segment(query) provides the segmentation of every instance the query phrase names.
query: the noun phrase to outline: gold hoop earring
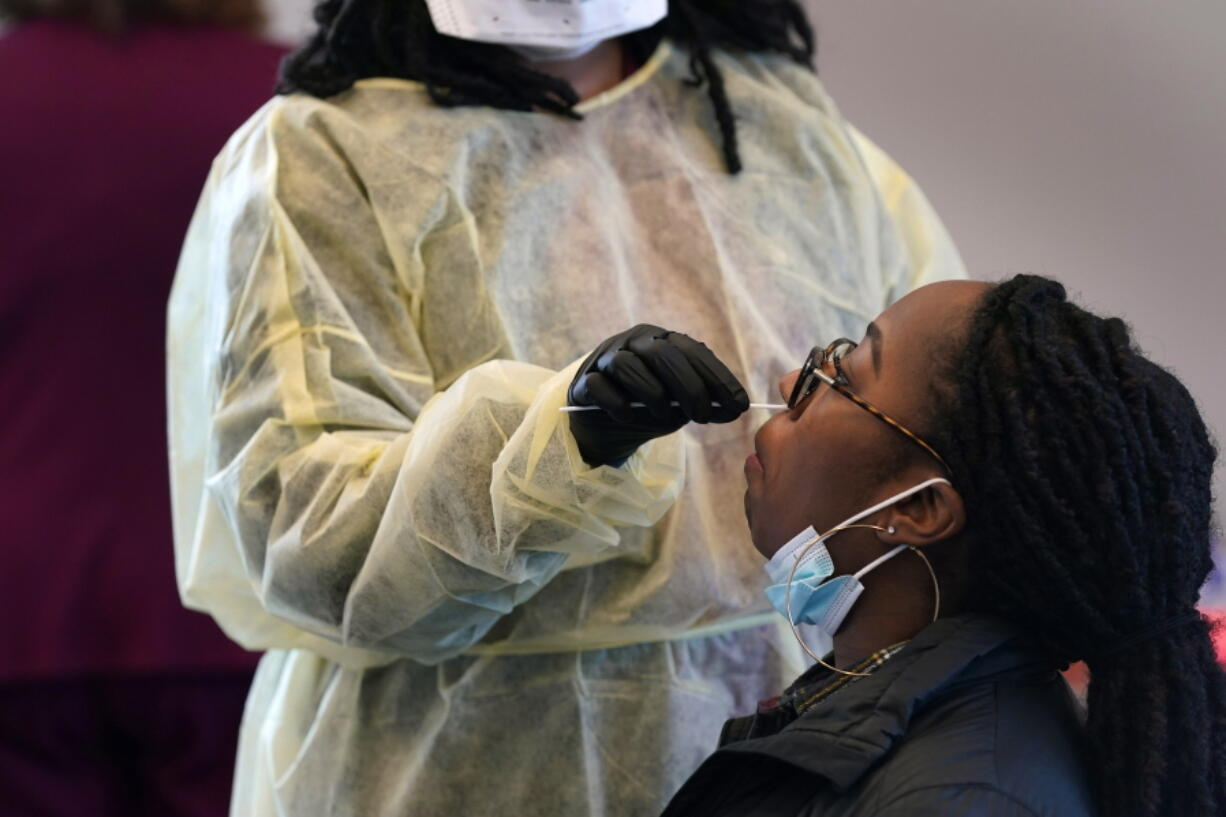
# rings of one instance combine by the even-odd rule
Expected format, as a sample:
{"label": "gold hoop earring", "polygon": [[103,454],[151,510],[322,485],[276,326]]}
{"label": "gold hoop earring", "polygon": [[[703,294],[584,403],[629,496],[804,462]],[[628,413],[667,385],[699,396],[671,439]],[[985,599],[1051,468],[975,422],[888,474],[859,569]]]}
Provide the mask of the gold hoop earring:
{"label": "gold hoop earring", "polygon": [[822,666],[845,675],[865,676],[869,673],[858,673],[842,670],[828,664],[807,645],[801,635],[798,627],[793,621],[791,605],[791,586],[795,576],[795,572],[803,557],[811,548],[824,541],[839,532],[851,529],[869,529],[887,533],[893,533],[893,526],[885,527],[868,523],[857,523],[835,527],[816,539],[804,548],[796,555],[787,579],[786,601],[787,619],[795,639],[807,655]]}
{"label": "gold hoop earring", "polygon": [[[794,636],[804,652],[820,665],[829,670],[846,676],[857,677],[868,677],[871,673],[856,672],[842,669],[829,664],[809,648],[801,636],[797,625],[791,622],[792,618],[789,593],[788,606],[788,620]],[[932,623],[939,619],[940,605],[940,586],[934,569],[928,557],[919,549],[913,546],[908,546],[909,550],[921,558],[927,568],[933,582],[934,594],[934,605]],[[889,533],[894,533],[893,526],[886,528],[869,524],[859,524],[840,527],[834,529],[813,543],[824,540],[837,531],[853,528],[867,528]],[[789,589],[795,570],[794,566],[789,577]]]}

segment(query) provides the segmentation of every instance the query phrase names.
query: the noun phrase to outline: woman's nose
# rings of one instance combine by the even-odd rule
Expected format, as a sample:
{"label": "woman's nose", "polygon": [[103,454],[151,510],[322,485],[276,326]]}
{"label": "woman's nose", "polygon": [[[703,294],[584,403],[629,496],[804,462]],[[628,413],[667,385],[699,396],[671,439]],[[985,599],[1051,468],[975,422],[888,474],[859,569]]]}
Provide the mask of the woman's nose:
{"label": "woman's nose", "polygon": [[784,403],[788,402],[800,371],[798,368],[781,377],[778,386],[780,396]]}

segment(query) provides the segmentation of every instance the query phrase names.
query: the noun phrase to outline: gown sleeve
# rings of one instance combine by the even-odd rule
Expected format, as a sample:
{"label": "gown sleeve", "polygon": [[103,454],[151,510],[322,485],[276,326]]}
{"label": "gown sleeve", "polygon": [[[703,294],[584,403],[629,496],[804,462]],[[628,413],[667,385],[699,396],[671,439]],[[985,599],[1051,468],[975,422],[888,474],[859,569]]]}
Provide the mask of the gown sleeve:
{"label": "gown sleeve", "polygon": [[848,125],[852,139],[880,196],[886,212],[894,224],[901,239],[907,262],[901,277],[891,283],[887,304],[915,289],[936,281],[951,279],[966,279],[968,275],[958,250],[946,228],[918,184],[891,157],[854,127]]}
{"label": "gown sleeve", "polygon": [[[403,656],[434,664],[478,642],[501,617],[533,595],[561,570],[570,555],[615,551],[621,526],[651,526],[672,505],[684,478],[684,457],[677,436],[649,442],[622,468],[590,468],[582,461],[561,408],[576,363],[561,373],[515,360],[491,359],[440,385],[422,341],[421,264],[446,264],[446,240],[430,243],[448,219],[447,191],[440,181],[410,169],[396,183],[412,197],[416,226],[394,225],[372,205],[368,185],[359,171],[325,130],[275,108],[235,138],[216,164],[187,237],[169,309],[168,369],[177,570],[186,605],[210,612],[233,639],[252,649],[307,647],[347,666],[369,666]],[[430,336],[465,332],[468,311],[458,302],[440,327],[438,310],[430,311]]]}

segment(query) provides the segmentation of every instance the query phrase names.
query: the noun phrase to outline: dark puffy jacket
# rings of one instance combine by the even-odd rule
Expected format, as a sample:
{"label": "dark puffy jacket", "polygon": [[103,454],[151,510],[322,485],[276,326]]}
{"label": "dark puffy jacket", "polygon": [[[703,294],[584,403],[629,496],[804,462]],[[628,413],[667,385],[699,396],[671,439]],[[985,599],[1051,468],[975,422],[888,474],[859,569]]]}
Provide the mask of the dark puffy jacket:
{"label": "dark puffy jacket", "polygon": [[733,815],[740,817],[901,817],[905,815],[990,815],[994,817],[1086,817],[1095,813],[1083,757],[1082,732],[1076,703],[1066,683],[1047,660],[1005,623],[985,616],[965,615],[940,620],[927,627],[872,675],[841,688],[774,733],[726,744],[708,758],[676,795],[664,813],[665,817]]}

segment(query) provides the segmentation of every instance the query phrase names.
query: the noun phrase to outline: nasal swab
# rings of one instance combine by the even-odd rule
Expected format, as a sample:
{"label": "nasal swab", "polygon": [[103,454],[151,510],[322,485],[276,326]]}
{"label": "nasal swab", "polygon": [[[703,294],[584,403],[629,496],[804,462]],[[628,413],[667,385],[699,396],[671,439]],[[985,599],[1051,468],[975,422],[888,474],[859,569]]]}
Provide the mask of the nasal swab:
{"label": "nasal swab", "polygon": [[[772,411],[783,411],[787,409],[787,405],[781,404],[750,403],[748,408]],[[601,406],[568,406],[560,407],[559,411],[568,413],[601,410]],[[645,408],[647,404],[640,402],[632,402],[628,405],[633,408]],[[672,401],[669,406],[679,407],[680,403],[677,401]],[[721,407],[720,402],[713,401],[710,406],[717,407]]]}

